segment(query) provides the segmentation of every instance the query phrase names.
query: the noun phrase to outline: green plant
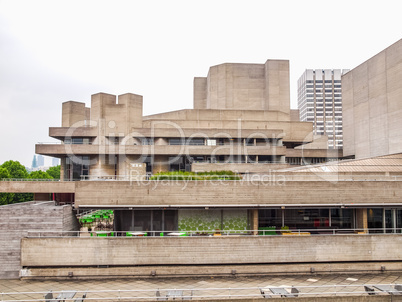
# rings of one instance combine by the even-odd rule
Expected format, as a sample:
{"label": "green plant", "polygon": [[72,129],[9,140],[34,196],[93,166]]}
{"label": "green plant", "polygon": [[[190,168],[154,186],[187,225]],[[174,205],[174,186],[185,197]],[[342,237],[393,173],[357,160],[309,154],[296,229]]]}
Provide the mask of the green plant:
{"label": "green plant", "polygon": [[289,233],[292,231],[290,231],[288,226],[282,226],[281,228],[281,232],[284,233]]}

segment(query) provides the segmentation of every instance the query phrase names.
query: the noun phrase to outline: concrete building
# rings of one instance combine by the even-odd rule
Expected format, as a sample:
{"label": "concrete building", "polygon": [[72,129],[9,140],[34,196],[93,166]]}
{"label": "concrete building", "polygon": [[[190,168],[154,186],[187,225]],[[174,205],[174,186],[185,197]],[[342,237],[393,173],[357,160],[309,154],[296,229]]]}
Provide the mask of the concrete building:
{"label": "concrete building", "polygon": [[298,105],[300,117],[300,121],[304,121],[313,122],[314,134],[328,136],[328,148],[343,149],[342,108],[342,93],[341,76],[350,70],[344,69],[322,69],[307,69],[298,80]]}
{"label": "concrete building", "polygon": [[52,166],[58,166],[60,163],[60,159],[56,158],[52,158]]}
{"label": "concrete building", "polygon": [[33,158],[31,166],[31,169],[34,169],[38,167],[37,158],[35,154],[33,157]]}
{"label": "concrete building", "polygon": [[342,78],[343,99],[344,147],[344,156],[355,156],[355,158],[364,158],[397,153],[402,152],[402,59],[402,39],[395,43],[363,63],[346,74]]}
{"label": "concrete building", "polygon": [[[250,274],[364,271],[382,272],[388,269],[402,270],[401,257],[398,248],[402,226],[402,157],[398,154],[370,159],[328,163],[332,159],[342,158],[342,150],[326,148],[326,138],[315,139],[312,122],[300,122],[289,108],[289,62],[268,60],[265,64],[224,64],[211,67],[207,77],[194,79],[194,108],[146,116],[142,115],[142,97],[133,93],[117,96],[101,93],[92,96],[90,109],[80,102],[63,102],[61,127],[49,128],[50,136],[60,140],[61,144],[36,144],[36,153],[61,158],[61,181],[43,182],[2,182],[0,192],[34,192],[37,200],[51,197],[63,210],[57,214],[67,221],[50,232],[48,224],[35,225],[36,233],[24,233],[30,226],[30,210],[21,211],[17,205],[6,208],[0,207],[0,212],[11,217],[15,215],[26,216],[27,223],[18,225],[22,238],[9,243],[11,249],[20,253],[3,252],[14,260],[14,266],[2,276],[19,273],[23,278],[114,276],[152,277],[157,276],[212,274],[229,275]],[[235,170],[242,178],[237,180],[149,180],[145,174],[172,170],[195,171]],[[113,224],[108,237],[96,237],[94,230],[80,232],[74,218],[76,213],[110,208],[114,214]],[[47,212],[55,209],[37,202],[29,207],[47,207]],[[305,162],[324,163],[313,167],[306,166]],[[191,236],[174,236],[183,233]]]}
{"label": "concrete building", "polygon": [[293,164],[302,164],[306,162],[323,162],[341,157],[341,152],[328,150],[327,147],[310,149],[308,153],[296,148],[313,142],[312,124],[293,120],[290,108],[289,89],[289,62],[269,60],[264,64],[224,64],[211,67],[207,78],[194,78],[194,109],[170,112],[146,116],[142,115],[142,96],[131,94],[116,96],[103,93],[92,95],[91,108],[86,108],[84,103],[70,101],[63,104],[62,115],[62,127],[50,127],[50,136],[62,141],[62,144],[36,145],[36,153],[61,158],[62,178],[66,180],[80,180],[81,178],[126,177],[132,173],[132,164],[145,163],[146,172],[154,174],[161,171],[173,171],[232,170],[241,173],[262,172]]}
{"label": "concrete building", "polygon": [[38,155],[37,158],[37,166],[40,167],[41,167],[45,166],[44,156],[42,155]]}

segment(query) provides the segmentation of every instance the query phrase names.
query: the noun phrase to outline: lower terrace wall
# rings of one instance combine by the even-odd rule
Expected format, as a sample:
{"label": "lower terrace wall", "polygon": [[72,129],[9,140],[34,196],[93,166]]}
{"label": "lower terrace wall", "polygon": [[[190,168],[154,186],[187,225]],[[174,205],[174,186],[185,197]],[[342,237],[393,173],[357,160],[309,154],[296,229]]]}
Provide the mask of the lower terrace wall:
{"label": "lower terrace wall", "polygon": [[402,235],[345,235],[303,236],[240,236],[232,235],[219,237],[113,237],[23,238],[21,244],[21,266],[26,267],[122,266],[167,265],[261,264],[298,263],[371,262],[388,261],[402,261],[400,250]]}
{"label": "lower terrace wall", "polygon": [[15,204],[0,206],[0,279],[18,278],[21,267],[20,261],[21,249],[20,243],[22,238],[28,235],[28,231],[41,231],[45,230],[52,231],[74,231],[79,230],[79,225],[77,220],[70,205],[60,207],[54,206],[54,202],[44,202],[34,201]]}

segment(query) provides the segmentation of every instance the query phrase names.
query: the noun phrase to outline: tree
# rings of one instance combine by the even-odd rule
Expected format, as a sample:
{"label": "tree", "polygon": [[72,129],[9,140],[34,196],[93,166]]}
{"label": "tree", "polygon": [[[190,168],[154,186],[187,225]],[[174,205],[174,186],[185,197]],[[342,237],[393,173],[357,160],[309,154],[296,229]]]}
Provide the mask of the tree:
{"label": "tree", "polygon": [[36,171],[30,173],[28,178],[33,179],[53,179],[52,175],[51,177],[47,172],[44,172],[40,170]]}
{"label": "tree", "polygon": [[[12,193],[0,193],[0,205],[5,205],[13,202],[14,198],[14,194]],[[0,180],[10,178],[11,176],[7,169],[5,168],[0,167]]]}
{"label": "tree", "polygon": [[60,179],[60,165],[56,166],[54,166],[49,168],[46,172],[54,179]]}
{"label": "tree", "polygon": [[12,178],[11,177],[11,176],[8,170],[7,169],[0,166],[0,179]]}
{"label": "tree", "polygon": [[[5,162],[0,166],[0,167],[5,169],[9,172],[10,178],[24,179],[28,177],[28,173],[25,167],[17,161],[10,160]],[[17,203],[27,201],[29,201],[33,199],[33,194],[29,193],[15,193],[14,195],[13,193],[12,201],[6,202],[9,203]]]}
{"label": "tree", "polygon": [[0,167],[7,169],[10,175],[10,178],[26,178],[28,177],[28,173],[25,167],[17,161],[14,161],[11,160],[4,162]]}

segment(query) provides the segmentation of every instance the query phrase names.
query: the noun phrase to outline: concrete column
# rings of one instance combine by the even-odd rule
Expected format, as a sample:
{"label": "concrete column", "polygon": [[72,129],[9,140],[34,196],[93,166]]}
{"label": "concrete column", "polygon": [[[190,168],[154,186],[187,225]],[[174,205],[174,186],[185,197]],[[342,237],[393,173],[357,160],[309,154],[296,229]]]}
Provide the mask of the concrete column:
{"label": "concrete column", "polygon": [[396,209],[392,209],[392,223],[393,233],[396,233],[397,232],[396,227],[397,229],[397,222],[396,213]]}
{"label": "concrete column", "polygon": [[251,213],[252,221],[251,226],[254,231],[253,230],[253,235],[258,235],[258,231],[255,230],[258,230],[258,211],[257,209],[253,209],[252,211],[251,209]]}
{"label": "concrete column", "polygon": [[60,161],[60,181],[63,181],[64,180],[65,170],[64,172],[66,162],[66,158],[64,157],[65,158],[61,158]]}
{"label": "concrete column", "polygon": [[169,171],[169,167],[168,160],[169,160],[168,156],[155,156],[154,159],[152,173],[154,174],[160,172],[167,172]]}
{"label": "concrete column", "polygon": [[356,228],[358,229],[362,229],[366,232],[368,229],[368,223],[367,208],[359,208],[355,210],[356,212]]}

